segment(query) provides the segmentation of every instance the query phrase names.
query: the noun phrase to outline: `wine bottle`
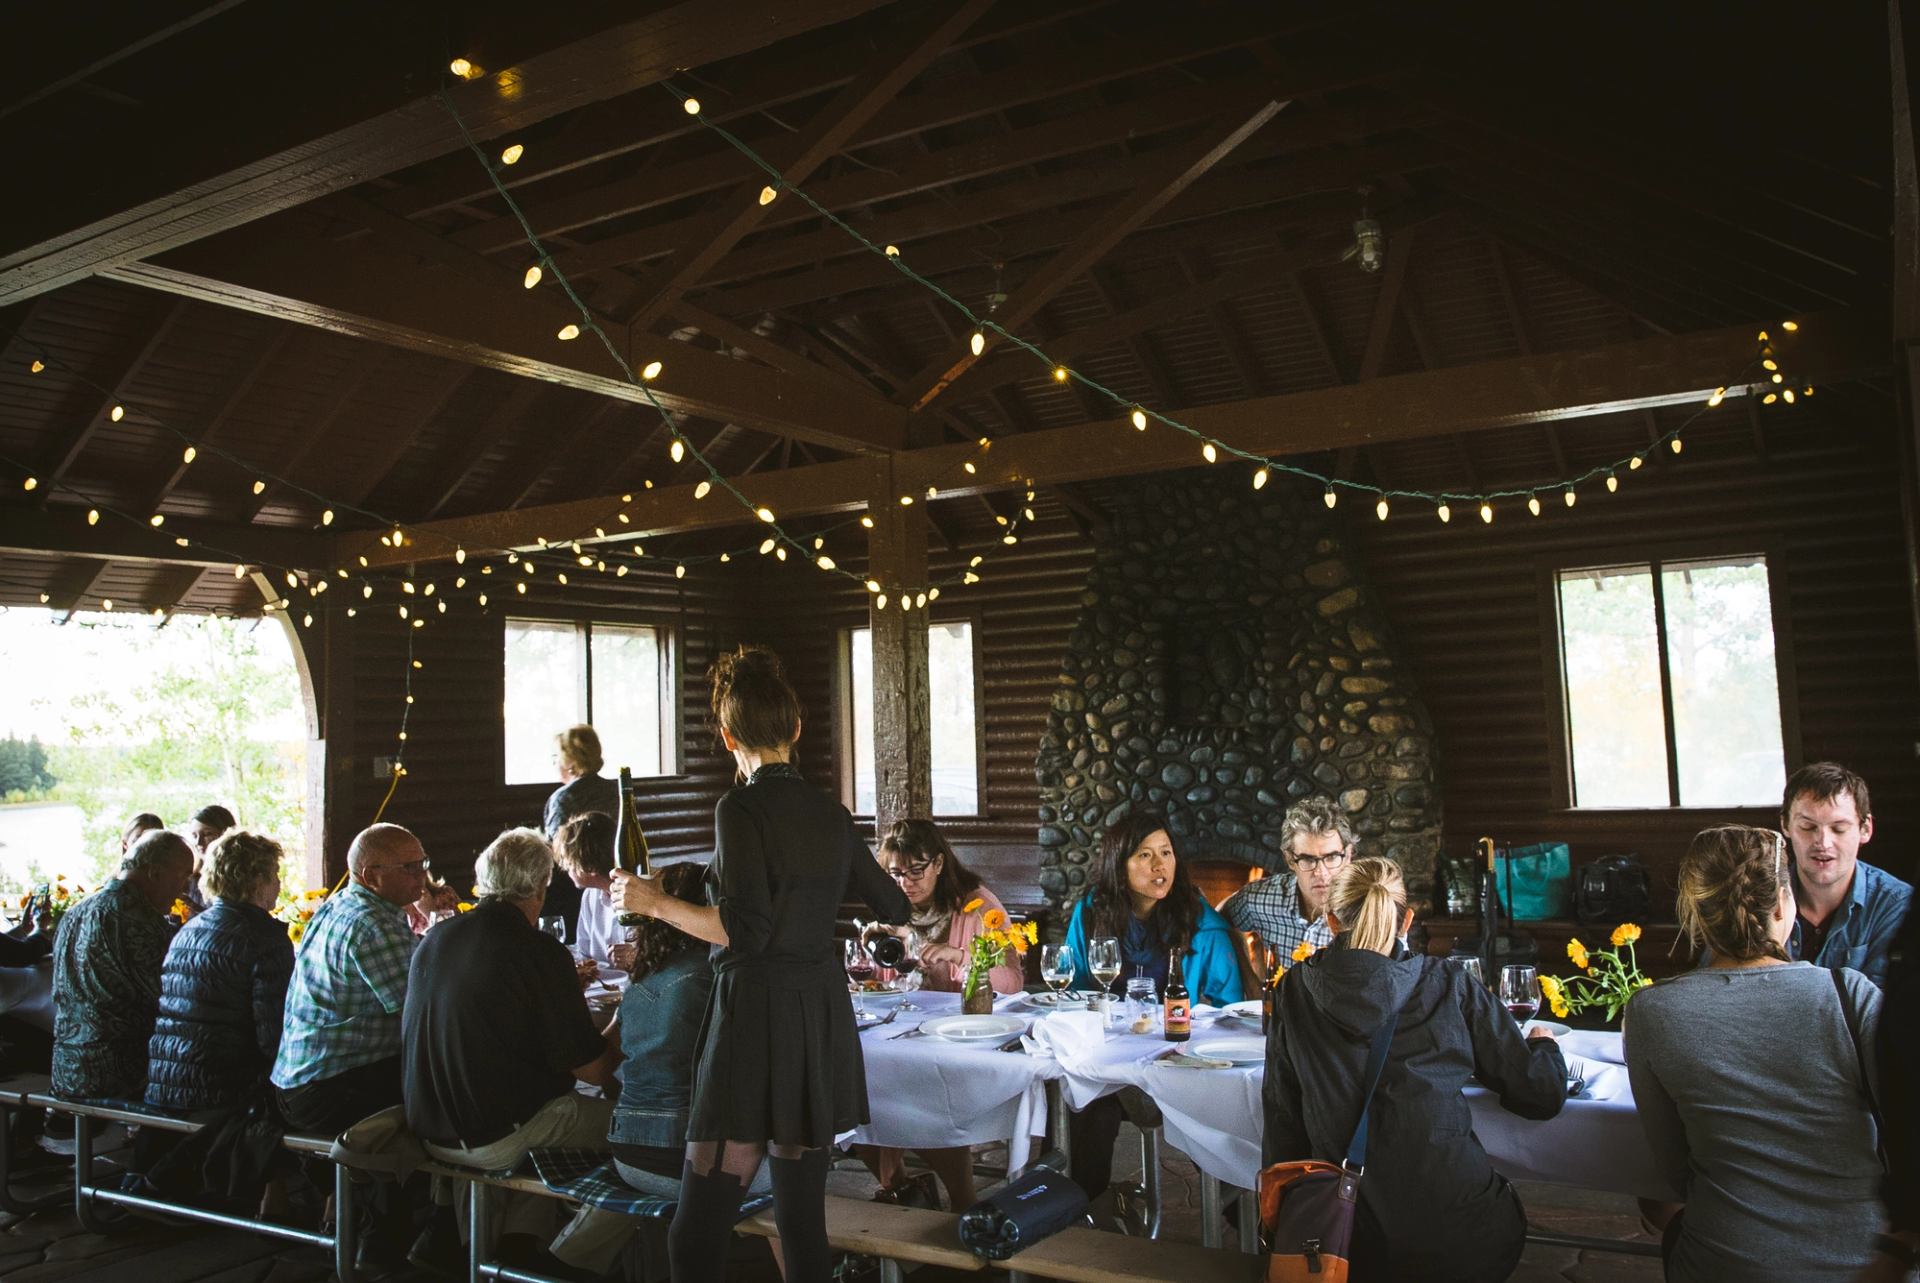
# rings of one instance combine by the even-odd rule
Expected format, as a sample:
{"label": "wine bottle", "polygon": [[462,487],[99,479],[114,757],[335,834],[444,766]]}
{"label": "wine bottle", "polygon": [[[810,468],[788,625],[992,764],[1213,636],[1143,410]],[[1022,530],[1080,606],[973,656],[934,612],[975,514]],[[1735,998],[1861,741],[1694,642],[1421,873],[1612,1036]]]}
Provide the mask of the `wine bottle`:
{"label": "wine bottle", "polygon": [[[618,776],[618,810],[614,842],[616,862],[621,869],[644,876],[651,875],[650,851],[637,813],[629,768],[621,767]],[[644,915],[623,911],[617,916],[621,926],[633,926],[644,920]]]}
{"label": "wine bottle", "polygon": [[889,933],[882,933],[868,941],[866,947],[869,954],[878,966],[899,969],[906,953],[905,943],[897,936]]}
{"label": "wine bottle", "polygon": [[1188,989],[1184,982],[1179,949],[1170,951],[1168,977],[1163,1003],[1163,1029],[1165,1041],[1182,1042],[1189,1040],[1191,1030],[1191,1003]]}

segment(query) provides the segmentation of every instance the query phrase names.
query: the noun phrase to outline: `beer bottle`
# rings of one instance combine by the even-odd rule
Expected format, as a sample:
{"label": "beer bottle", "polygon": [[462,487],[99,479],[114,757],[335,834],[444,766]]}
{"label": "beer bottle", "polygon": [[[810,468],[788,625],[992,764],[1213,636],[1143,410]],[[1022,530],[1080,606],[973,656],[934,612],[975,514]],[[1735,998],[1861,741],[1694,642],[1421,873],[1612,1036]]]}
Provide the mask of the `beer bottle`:
{"label": "beer bottle", "polygon": [[1172,1042],[1183,1042],[1189,1039],[1191,1031],[1191,1001],[1182,973],[1180,950],[1176,949],[1170,951],[1168,975],[1163,1004],[1163,1027],[1165,1040]]}
{"label": "beer bottle", "polygon": [[[618,777],[618,810],[614,843],[616,862],[621,869],[644,876],[651,875],[650,852],[637,812],[629,768],[621,767]],[[644,920],[644,915],[623,911],[617,918],[621,926],[633,926]]]}

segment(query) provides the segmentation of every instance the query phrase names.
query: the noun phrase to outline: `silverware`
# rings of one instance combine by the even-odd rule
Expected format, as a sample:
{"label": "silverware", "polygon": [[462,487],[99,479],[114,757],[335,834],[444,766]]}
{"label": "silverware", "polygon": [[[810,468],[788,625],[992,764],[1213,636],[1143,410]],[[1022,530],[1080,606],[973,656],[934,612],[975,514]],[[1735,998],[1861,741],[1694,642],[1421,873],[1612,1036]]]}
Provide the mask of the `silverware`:
{"label": "silverware", "polygon": [[1008,1041],[998,1046],[997,1050],[1004,1052],[1013,1052],[1023,1050],[1024,1034],[1013,1037]]}
{"label": "silverware", "polygon": [[924,1027],[917,1025],[889,1036],[888,1040],[895,1040],[920,1036],[924,1033]]}

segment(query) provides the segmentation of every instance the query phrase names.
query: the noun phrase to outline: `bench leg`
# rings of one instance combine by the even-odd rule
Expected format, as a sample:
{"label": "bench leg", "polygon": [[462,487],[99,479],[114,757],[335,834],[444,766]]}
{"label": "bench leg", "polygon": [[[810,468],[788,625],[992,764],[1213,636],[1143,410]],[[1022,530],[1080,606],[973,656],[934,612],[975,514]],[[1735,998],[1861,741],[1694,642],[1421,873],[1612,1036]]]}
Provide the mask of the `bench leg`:
{"label": "bench leg", "polygon": [[334,1267],[338,1283],[356,1283],[356,1253],[357,1213],[354,1184],[350,1171],[345,1165],[334,1164]]}
{"label": "bench leg", "polygon": [[15,1112],[11,1109],[0,1109],[0,1210],[15,1215],[24,1215],[52,1206],[66,1196],[56,1189],[52,1194],[29,1199],[17,1197],[11,1190],[12,1123]]}
{"label": "bench leg", "polygon": [[1045,1087],[1048,1105],[1049,1131],[1049,1146],[1060,1153],[1070,1169],[1072,1154],[1069,1120],[1069,1111],[1065,1103],[1063,1085],[1057,1080],[1047,1082]]}
{"label": "bench leg", "polygon": [[880,1283],[903,1283],[903,1272],[898,1261],[882,1257],[878,1262]]}
{"label": "bench leg", "polygon": [[489,1259],[488,1242],[491,1231],[490,1187],[480,1180],[467,1182],[469,1193],[469,1283],[483,1283],[482,1265]]}
{"label": "bench leg", "polygon": [[1147,1213],[1145,1237],[1157,1240],[1161,1225],[1163,1206],[1161,1182],[1162,1130],[1158,1125],[1141,1129],[1142,1176],[1141,1182]]}
{"label": "bench leg", "polygon": [[1200,1174],[1201,1216],[1202,1245],[1209,1248],[1221,1247],[1222,1194],[1220,1181],[1203,1170]]}
{"label": "bench leg", "polygon": [[1240,1191],[1238,1195],[1240,1248],[1242,1252],[1251,1255],[1258,1255],[1260,1251],[1259,1236],[1259,1208],[1257,1195],[1252,1191]]}

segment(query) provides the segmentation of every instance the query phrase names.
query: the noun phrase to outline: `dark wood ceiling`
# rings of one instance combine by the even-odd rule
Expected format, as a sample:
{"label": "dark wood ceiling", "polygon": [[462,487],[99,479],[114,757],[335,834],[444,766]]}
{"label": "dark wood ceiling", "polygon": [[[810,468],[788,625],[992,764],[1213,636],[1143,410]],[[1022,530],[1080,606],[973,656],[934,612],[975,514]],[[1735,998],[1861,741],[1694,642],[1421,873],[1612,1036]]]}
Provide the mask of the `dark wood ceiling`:
{"label": "dark wood ceiling", "polygon": [[[845,3],[779,27],[780,5],[586,6],[538,32],[504,6],[474,5],[459,29],[365,4],[284,7],[203,0],[99,12],[43,8],[0,55],[0,138],[21,182],[0,227],[0,512],[29,532],[34,514],[90,507],[233,529],[316,530],[330,505],[341,529],[482,513],[697,479],[656,411],[619,391],[587,341],[562,348],[552,333],[567,312],[553,287],[519,288],[533,251],[433,96],[451,48],[488,68],[576,72],[585,85],[544,115],[515,108],[556,92],[536,78],[459,98],[490,149],[526,147],[504,178],[560,268],[635,354],[688,370],[686,435],[729,477],[824,462],[852,453],[1112,418],[1111,404],[1020,354],[990,354],[947,384],[968,324],[787,192],[763,209],[741,200],[766,181],[744,156],[683,112],[663,75],[845,221],[978,312],[993,316],[1128,401],[1175,410],[1406,373],[1888,301],[1892,153],[1884,15],[1867,5],[1755,15],[1715,6],[1536,7],[1233,3]],[[249,610],[260,594],[225,572],[32,549],[30,534],[0,557],[0,603],[82,604],[111,592],[130,605]],[[1587,465],[1604,433],[1532,427],[1347,452],[1342,473],[1405,486],[1523,484]],[[690,49],[734,51],[684,68],[661,52],[609,73],[593,32],[651,22]],[[1364,208],[1387,227],[1388,264],[1372,274],[1343,258]],[[153,201],[170,191],[192,227],[154,229]],[[327,139],[305,168],[286,166],[286,142]],[[250,186],[231,177],[270,151],[281,168]],[[988,509],[961,499],[945,519],[965,527]]]}

